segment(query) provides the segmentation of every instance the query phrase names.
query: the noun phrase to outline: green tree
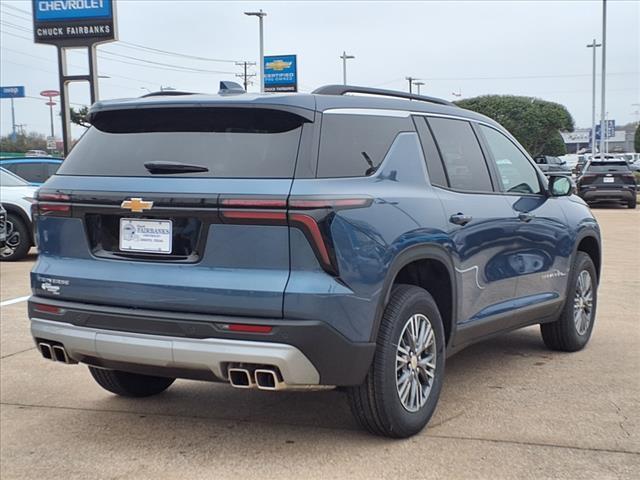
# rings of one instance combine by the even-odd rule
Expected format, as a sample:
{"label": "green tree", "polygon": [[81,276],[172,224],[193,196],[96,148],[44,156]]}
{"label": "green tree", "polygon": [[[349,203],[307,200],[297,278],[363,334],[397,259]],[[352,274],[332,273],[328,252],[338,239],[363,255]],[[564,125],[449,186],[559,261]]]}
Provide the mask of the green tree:
{"label": "green tree", "polygon": [[562,137],[559,131],[557,131],[551,135],[548,141],[544,146],[542,150],[541,154],[545,155],[554,156],[558,156],[565,155],[567,152],[566,146]]}
{"label": "green tree", "polygon": [[483,114],[498,122],[511,132],[514,136],[525,148],[533,156],[550,152],[566,152],[560,145],[560,131],[573,131],[574,127],[573,118],[565,107],[559,104],[531,97],[500,95],[486,95],[455,102],[459,106]]}
{"label": "green tree", "polygon": [[70,121],[73,123],[86,128],[89,128],[90,124],[87,118],[88,116],[89,109],[87,106],[83,106],[78,109],[70,108]]}
{"label": "green tree", "polygon": [[636,128],[634,138],[634,146],[635,152],[636,152],[640,153],[640,125],[637,127]]}
{"label": "green tree", "polygon": [[10,135],[0,137],[0,151],[7,152],[18,152],[23,153],[29,150],[35,149],[40,150],[46,150],[46,137],[42,134],[35,132],[26,133],[22,132],[17,134],[15,139]]}

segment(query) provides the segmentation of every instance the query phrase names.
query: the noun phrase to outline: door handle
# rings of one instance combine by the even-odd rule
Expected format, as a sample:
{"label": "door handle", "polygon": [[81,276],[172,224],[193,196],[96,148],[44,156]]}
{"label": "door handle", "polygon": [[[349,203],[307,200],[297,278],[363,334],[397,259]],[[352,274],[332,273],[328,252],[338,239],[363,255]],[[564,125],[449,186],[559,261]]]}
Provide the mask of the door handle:
{"label": "door handle", "polygon": [[454,224],[463,226],[467,224],[472,221],[473,217],[469,215],[467,215],[460,213],[456,213],[458,214],[451,215],[449,221]]}
{"label": "door handle", "polygon": [[536,216],[530,213],[520,212],[518,215],[519,220],[525,222],[530,222]]}

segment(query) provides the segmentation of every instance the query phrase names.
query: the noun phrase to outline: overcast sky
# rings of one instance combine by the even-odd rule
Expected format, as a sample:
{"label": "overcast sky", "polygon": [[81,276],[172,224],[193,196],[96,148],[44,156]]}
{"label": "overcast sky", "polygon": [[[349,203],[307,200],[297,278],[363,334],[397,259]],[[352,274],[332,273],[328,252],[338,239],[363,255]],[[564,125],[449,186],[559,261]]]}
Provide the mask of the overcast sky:
{"label": "overcast sky", "polygon": [[[231,61],[258,61],[258,19],[243,15],[243,11],[263,9],[269,14],[265,19],[265,54],[297,53],[300,91],[309,91],[320,85],[342,82],[342,65],[339,55],[345,50],[356,58],[348,63],[349,84],[407,90],[406,76],[420,77],[425,83],[422,93],[454,100],[453,92],[462,93],[462,99],[484,94],[510,94],[532,96],[565,104],[579,127],[589,126],[591,119],[591,51],[585,44],[601,37],[602,1],[595,1],[347,2],[248,2],[117,0],[119,41],[99,46],[99,72],[110,77],[100,80],[100,99],[137,96],[164,86],[190,91],[216,92],[220,80],[231,79],[241,70],[232,62],[199,61],[177,56],[162,55],[134,48],[128,42],[173,52]],[[608,0],[606,109],[619,125],[638,120],[640,97],[640,1]],[[43,89],[58,89],[55,47],[32,43],[31,1],[0,1],[1,33],[1,85],[25,85],[28,96],[37,97]],[[49,115],[43,99],[29,98],[16,100],[16,123],[26,124],[27,131],[49,132]],[[77,104],[88,104],[88,88],[84,83],[71,86],[71,101]],[[1,100],[1,130],[3,135],[11,131],[10,102]],[[83,73],[86,56],[76,50],[69,55],[72,73]],[[145,64],[136,59],[226,73],[201,73]],[[56,116],[55,135],[60,136],[60,123]],[[602,56],[598,48],[598,72]],[[598,75],[598,112],[600,82]]]}

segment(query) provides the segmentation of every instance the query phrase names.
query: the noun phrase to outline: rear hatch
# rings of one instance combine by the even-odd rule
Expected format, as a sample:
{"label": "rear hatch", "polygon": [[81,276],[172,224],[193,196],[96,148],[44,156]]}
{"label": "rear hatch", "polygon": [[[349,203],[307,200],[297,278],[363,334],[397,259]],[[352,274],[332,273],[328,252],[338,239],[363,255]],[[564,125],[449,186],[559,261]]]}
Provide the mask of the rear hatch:
{"label": "rear hatch", "polygon": [[592,161],[587,166],[583,174],[579,180],[580,187],[602,190],[619,190],[636,184],[632,173],[625,161]]}
{"label": "rear hatch", "polygon": [[273,317],[282,316],[283,295],[289,275],[289,237],[285,208],[293,179],[303,130],[313,120],[313,112],[272,107],[157,107],[103,111],[92,116],[92,127],[85,133],[58,171],[39,191],[37,228],[41,254],[32,274],[32,288],[37,295],[88,303],[163,310]]}

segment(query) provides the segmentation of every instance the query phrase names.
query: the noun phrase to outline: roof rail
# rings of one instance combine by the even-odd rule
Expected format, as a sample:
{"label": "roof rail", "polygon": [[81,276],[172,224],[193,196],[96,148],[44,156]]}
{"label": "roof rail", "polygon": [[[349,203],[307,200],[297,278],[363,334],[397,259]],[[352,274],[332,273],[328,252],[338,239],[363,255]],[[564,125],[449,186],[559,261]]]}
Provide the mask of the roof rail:
{"label": "roof rail", "polygon": [[174,90],[161,90],[163,91],[152,92],[141,96],[140,98],[154,97],[159,96],[179,96],[189,95],[193,95],[197,94],[193,92],[189,92]]}
{"label": "roof rail", "polygon": [[357,93],[375,95],[399,98],[428,102],[443,105],[452,106],[456,106],[455,104],[446,100],[428,96],[412,94],[398,91],[374,88],[366,87],[342,85],[327,85],[318,88],[312,92],[312,94],[329,95],[344,95],[348,93]]}

